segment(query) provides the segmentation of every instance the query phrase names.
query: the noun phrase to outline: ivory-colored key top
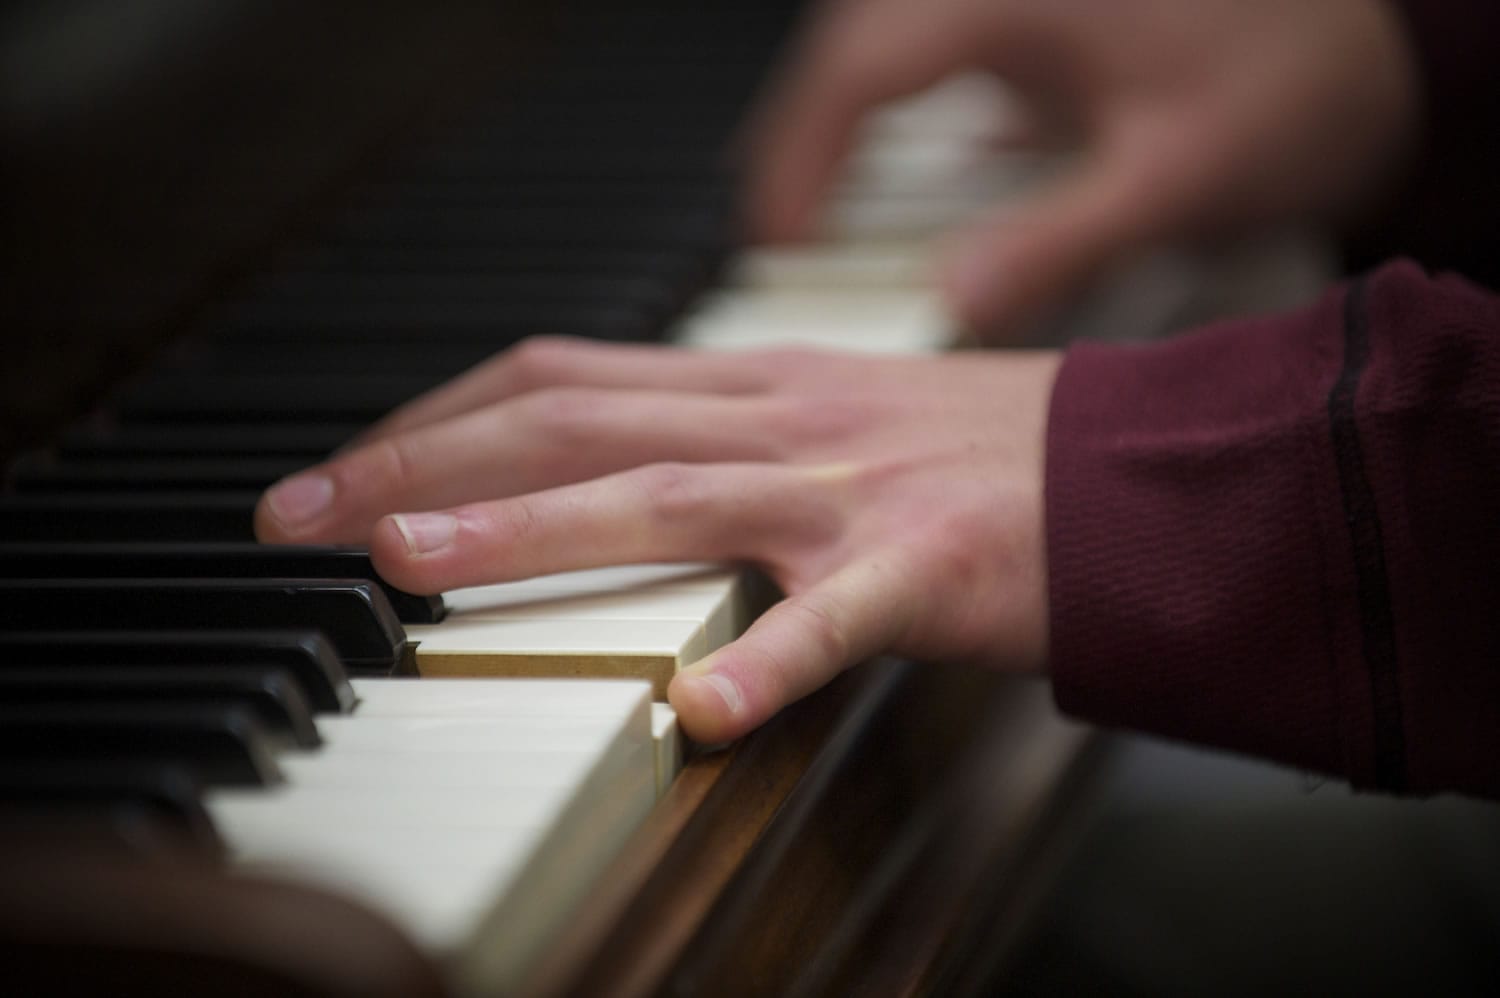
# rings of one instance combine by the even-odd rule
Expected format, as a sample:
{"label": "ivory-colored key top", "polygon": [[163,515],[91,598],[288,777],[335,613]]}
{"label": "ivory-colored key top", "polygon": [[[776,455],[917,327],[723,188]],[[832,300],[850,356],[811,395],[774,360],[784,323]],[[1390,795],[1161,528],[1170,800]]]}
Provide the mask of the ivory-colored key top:
{"label": "ivory-colored key top", "polygon": [[626,594],[534,594],[530,599],[518,600],[511,593],[491,602],[466,596],[457,601],[464,609],[450,613],[448,624],[482,620],[611,621],[653,620],[694,621],[701,624],[707,642],[705,652],[714,650],[731,640],[747,626],[753,610],[740,586],[732,583],[719,590],[680,590],[668,588],[637,591]]}
{"label": "ivory-colored key top", "polygon": [[616,716],[637,694],[638,684],[601,681],[582,682],[567,680],[514,680],[502,682],[486,679],[353,678],[350,683],[357,700],[357,716],[361,719],[381,717],[414,718],[424,717],[509,719],[516,717],[539,717],[584,718]]}
{"label": "ivory-colored key top", "polygon": [[[357,715],[360,720],[389,717],[487,718],[508,726],[542,718],[563,717],[574,721],[618,714],[623,684],[604,681],[448,679],[358,679],[351,680],[358,699]],[[657,790],[659,797],[680,772],[683,755],[682,737],[672,707],[662,703],[651,703],[650,722],[655,749]],[[349,782],[390,785],[392,771],[405,773],[404,751],[385,755],[377,766],[368,765],[369,754],[344,753],[350,760]],[[514,780],[508,772],[493,774],[456,765],[437,767],[451,774],[444,777],[444,784],[483,787]],[[284,755],[281,760],[291,782],[300,783],[303,771],[314,766],[318,753],[305,753],[303,757]],[[315,780],[340,767],[322,760]],[[327,741],[335,753],[345,746],[337,733]],[[430,759],[418,760],[424,773],[434,769]]]}
{"label": "ivory-colored key top", "polygon": [[932,255],[924,244],[891,239],[851,245],[829,244],[748,251],[740,255],[733,265],[726,282],[729,287],[749,291],[823,290],[848,290],[906,288],[921,289],[932,285]]}
{"label": "ivory-colored key top", "polygon": [[683,756],[683,737],[679,727],[675,711],[667,704],[653,703],[651,720],[653,737],[656,753],[656,782],[658,799],[664,794],[681,769]]}
{"label": "ivory-colored key top", "polygon": [[416,644],[417,668],[425,678],[442,676],[596,678],[634,678],[652,681],[656,697],[661,700],[675,671],[738,637],[769,598],[763,581],[744,571],[704,565],[643,565],[612,567],[458,590],[444,595],[450,614],[441,624],[409,626],[407,634]]}
{"label": "ivory-colored key top", "polygon": [[734,584],[743,573],[741,569],[715,564],[693,562],[689,563],[660,563],[612,566],[540,576],[514,581],[457,589],[444,594],[445,604],[451,612],[461,612],[479,606],[492,606],[508,600],[516,601],[533,598],[538,594],[553,595],[563,593],[579,595],[614,593],[624,598],[637,591],[668,588],[676,590],[717,590]]}
{"label": "ivory-colored key top", "polygon": [[707,297],[702,306],[683,320],[675,338],[680,342],[700,348],[735,349],[801,345],[879,353],[914,353],[940,350],[951,341],[951,322],[935,292],[904,289],[880,291],[864,290],[850,291],[725,292]]}
{"label": "ivory-colored key top", "polygon": [[298,876],[364,900],[388,914],[421,942],[453,957],[466,992],[507,993],[541,942],[559,929],[607,862],[644,817],[656,792],[656,753],[645,684],[600,683],[361,680],[354,685],[360,700],[351,716],[330,719],[321,750],[283,753],[290,781],[270,794],[216,789],[205,800],[238,866]]}
{"label": "ivory-colored key top", "polygon": [[706,619],[723,603],[728,592],[700,589],[651,588],[623,593],[516,592],[494,587],[484,594],[463,589],[446,597],[450,616],[460,620],[489,619]]}
{"label": "ivory-colored key top", "polygon": [[704,626],[696,620],[458,619],[439,624],[408,627],[408,637],[416,641],[415,658],[420,675],[429,676],[644,679],[652,684],[654,698],[665,699],[667,685],[679,669],[701,658],[709,651]]}

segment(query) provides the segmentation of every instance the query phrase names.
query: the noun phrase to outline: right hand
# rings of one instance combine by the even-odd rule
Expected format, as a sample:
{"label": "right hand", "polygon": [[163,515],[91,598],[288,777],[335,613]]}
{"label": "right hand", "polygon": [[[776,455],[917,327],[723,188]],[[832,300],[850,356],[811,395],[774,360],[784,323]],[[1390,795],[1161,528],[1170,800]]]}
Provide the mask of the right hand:
{"label": "right hand", "polygon": [[787,595],[741,637],[679,673],[668,691],[685,731],[705,743],[735,739],[859,661],[879,653],[1038,672],[1047,658],[1047,593],[1043,499],[1047,413],[1060,358],[1055,352],[962,353],[935,357],[874,357],[810,351],[719,353],[536,338],[416,400],[376,426],[353,448],[270,489],[257,510],[256,531],[265,542],[367,544],[380,575],[411,592],[431,592],[609,564],[662,561],[735,560],[760,566]]}
{"label": "right hand", "polygon": [[918,91],[960,71],[983,69],[1005,80],[1034,112],[1083,135],[1086,152],[1065,178],[957,235],[945,258],[941,282],[959,321],[974,332],[995,336],[1073,291],[1104,265],[1144,244],[1214,235],[1289,222],[1343,218],[1368,205],[1401,166],[1417,131],[1418,85],[1412,56],[1392,4],[1379,0],[843,0],[825,3],[761,108],[751,131],[747,218],[753,235],[774,242],[805,237],[866,113],[888,100]]}

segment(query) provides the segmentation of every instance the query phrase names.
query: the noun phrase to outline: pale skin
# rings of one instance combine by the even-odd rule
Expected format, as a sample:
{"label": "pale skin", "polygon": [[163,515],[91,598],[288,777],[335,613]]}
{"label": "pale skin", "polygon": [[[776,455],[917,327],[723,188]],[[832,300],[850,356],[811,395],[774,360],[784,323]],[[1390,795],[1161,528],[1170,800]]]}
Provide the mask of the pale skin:
{"label": "pale skin", "polygon": [[994,73],[1022,96],[1032,121],[1020,141],[1082,143],[1077,168],[1019,204],[1007,205],[950,235],[940,278],[955,318],[991,342],[1080,287],[1108,263],[1151,244],[1234,234],[1289,222],[1343,220],[1366,209],[1400,171],[1417,130],[1419,97],[1413,61],[1396,14],[1381,0],[839,0],[822,5],[749,130],[747,224],[761,240],[780,241],[805,237],[865,115],[875,106],[934,84],[960,70]]}
{"label": "pale skin", "polygon": [[[537,338],[395,411],[337,456],[272,488],[257,508],[257,532],[264,541],[368,543],[382,575],[420,593],[614,563],[730,559],[762,567],[787,595],[740,638],[677,676],[668,693],[686,731],[707,743],[737,738],[853,664],[881,652],[1027,671],[1043,670],[1048,649],[1044,479],[1048,406],[1061,358],[1055,351],[891,359],[796,351],[723,354]],[[994,331],[1065,293],[1105,261],[1143,242],[1348,210],[1377,191],[1415,129],[1415,79],[1397,25],[1375,0],[1118,0],[1114,3],[952,0],[930,3],[867,0],[829,6],[766,104],[754,134],[748,213],[763,235],[784,239],[802,233],[862,113],[882,101],[978,65],[999,73],[1082,127],[1092,149],[1080,171],[1003,226],[982,221],[954,243],[947,285],[957,315]]]}
{"label": "pale skin", "polygon": [[[422,593],[603,564],[707,559],[746,562],[762,567],[787,595],[738,640],[677,676],[668,693],[689,733],[710,743],[737,738],[860,659],[885,651],[1038,670],[1045,657],[1046,622],[1041,520],[1044,426],[1058,355],[962,356],[894,360],[795,351],[729,355],[539,339],[477,368],[447,390],[410,406],[374,430],[375,439],[272,493],[258,511],[257,529],[265,540],[368,542],[379,571],[397,585]],[[296,501],[325,495],[331,504],[301,521]],[[458,416],[444,417],[451,396],[487,400]],[[443,512],[388,516],[393,509]]]}

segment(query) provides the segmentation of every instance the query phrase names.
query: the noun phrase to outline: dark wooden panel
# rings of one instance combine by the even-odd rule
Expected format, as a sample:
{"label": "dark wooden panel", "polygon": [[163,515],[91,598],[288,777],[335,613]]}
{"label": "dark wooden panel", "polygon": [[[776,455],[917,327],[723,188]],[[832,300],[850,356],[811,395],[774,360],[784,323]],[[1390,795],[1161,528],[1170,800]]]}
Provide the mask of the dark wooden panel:
{"label": "dark wooden panel", "polygon": [[688,994],[743,995],[979,993],[1014,949],[1079,817],[1098,747],[1095,735],[1056,716],[1045,684],[975,670],[880,662],[867,665],[792,708],[729,750],[695,758],[558,947],[540,965],[527,993],[578,995]]}
{"label": "dark wooden panel", "polygon": [[85,0],[40,0],[8,5],[0,15],[0,149],[3,239],[0,243],[0,327],[6,331],[6,362],[0,366],[0,459],[55,426],[183,326],[195,307],[291,227],[317,223],[319,202],[376,150],[422,129],[438,107],[461,107],[476,83],[512,68],[537,44],[539,19],[526,2],[336,3],[164,0],[117,5]]}

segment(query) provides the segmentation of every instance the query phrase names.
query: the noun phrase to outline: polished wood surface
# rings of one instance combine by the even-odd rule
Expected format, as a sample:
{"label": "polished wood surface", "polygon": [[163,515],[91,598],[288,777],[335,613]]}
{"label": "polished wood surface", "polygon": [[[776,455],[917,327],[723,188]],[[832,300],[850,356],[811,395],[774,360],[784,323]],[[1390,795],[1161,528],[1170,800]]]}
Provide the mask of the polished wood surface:
{"label": "polished wood surface", "polygon": [[1053,715],[1044,686],[975,670],[881,661],[859,668],[726,751],[698,755],[596,893],[590,911],[539,969],[528,993],[583,995],[695,994],[758,995],[986,993],[1022,936],[1027,914],[1068,840],[1061,827],[1075,815],[1099,747],[1090,733]]}

